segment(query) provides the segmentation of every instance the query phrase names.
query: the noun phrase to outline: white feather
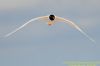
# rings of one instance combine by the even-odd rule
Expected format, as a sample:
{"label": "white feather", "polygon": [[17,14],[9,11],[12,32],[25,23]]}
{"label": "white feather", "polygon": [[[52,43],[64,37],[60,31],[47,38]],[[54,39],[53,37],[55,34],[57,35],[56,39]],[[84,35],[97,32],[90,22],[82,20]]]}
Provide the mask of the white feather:
{"label": "white feather", "polygon": [[18,28],[4,36],[7,37],[11,35],[24,27],[30,23],[36,20],[41,19],[45,19],[49,16],[44,16],[40,17],[34,18],[30,20]]}
{"label": "white feather", "polygon": [[59,17],[56,16],[56,20],[59,21],[64,22],[77,29],[78,30],[90,40],[95,43],[95,40],[93,39],[87,34],[77,25],[73,22],[69,20]]}

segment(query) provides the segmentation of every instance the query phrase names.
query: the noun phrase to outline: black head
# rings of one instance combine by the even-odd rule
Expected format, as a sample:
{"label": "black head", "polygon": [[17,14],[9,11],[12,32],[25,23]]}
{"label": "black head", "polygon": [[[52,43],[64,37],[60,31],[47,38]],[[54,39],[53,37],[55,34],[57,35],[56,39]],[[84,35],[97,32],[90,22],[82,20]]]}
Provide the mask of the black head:
{"label": "black head", "polygon": [[52,22],[55,18],[55,16],[54,15],[50,15],[49,18]]}

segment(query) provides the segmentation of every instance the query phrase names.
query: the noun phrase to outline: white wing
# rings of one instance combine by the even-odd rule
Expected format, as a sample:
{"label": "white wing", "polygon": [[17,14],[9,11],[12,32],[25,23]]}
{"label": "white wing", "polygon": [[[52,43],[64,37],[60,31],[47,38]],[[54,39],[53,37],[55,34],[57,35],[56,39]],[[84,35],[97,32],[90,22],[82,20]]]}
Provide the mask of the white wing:
{"label": "white wing", "polygon": [[56,20],[59,21],[64,22],[77,29],[78,30],[90,40],[95,43],[95,40],[93,39],[89,36],[80,28],[73,22],[69,20],[59,17],[56,16]]}
{"label": "white wing", "polygon": [[9,33],[6,35],[4,36],[7,37],[11,35],[24,27],[33,21],[40,19],[47,19],[49,17],[47,16],[44,16],[40,17],[34,18],[30,20],[21,26],[10,33]]}

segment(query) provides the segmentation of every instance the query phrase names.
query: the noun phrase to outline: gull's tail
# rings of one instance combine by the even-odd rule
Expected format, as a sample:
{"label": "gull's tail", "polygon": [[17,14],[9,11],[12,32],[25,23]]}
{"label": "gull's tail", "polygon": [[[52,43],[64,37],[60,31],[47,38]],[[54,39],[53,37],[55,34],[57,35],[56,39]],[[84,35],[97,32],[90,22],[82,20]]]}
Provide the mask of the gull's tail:
{"label": "gull's tail", "polygon": [[4,37],[8,37],[14,33],[15,33],[19,30],[26,26],[27,24],[31,23],[31,22],[42,18],[46,18],[48,16],[44,16],[40,17],[34,18],[30,20],[18,28],[4,36]]}
{"label": "gull's tail", "polygon": [[93,39],[80,28],[73,22],[69,20],[59,17],[55,17],[59,19],[58,20],[62,21],[70,25],[78,30],[91,41],[94,43],[95,43],[95,40]]}

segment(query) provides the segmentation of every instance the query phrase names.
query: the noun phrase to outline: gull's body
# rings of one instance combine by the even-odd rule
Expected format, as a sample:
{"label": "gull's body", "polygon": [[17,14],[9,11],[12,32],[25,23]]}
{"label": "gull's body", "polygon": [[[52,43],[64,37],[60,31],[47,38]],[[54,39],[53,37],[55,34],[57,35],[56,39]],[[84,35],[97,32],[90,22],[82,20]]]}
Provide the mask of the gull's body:
{"label": "gull's body", "polygon": [[75,28],[88,38],[90,40],[93,42],[96,42],[90,37],[80,28],[73,22],[69,20],[65,19],[64,18],[53,15],[48,15],[50,16],[45,16],[34,18],[30,20],[15,30],[10,33],[9,33],[6,35],[4,36],[7,37],[11,35],[16,32],[30,23],[36,20],[42,19],[41,20],[47,21],[49,26],[53,25],[55,22],[64,22],[68,24],[74,28]]}

